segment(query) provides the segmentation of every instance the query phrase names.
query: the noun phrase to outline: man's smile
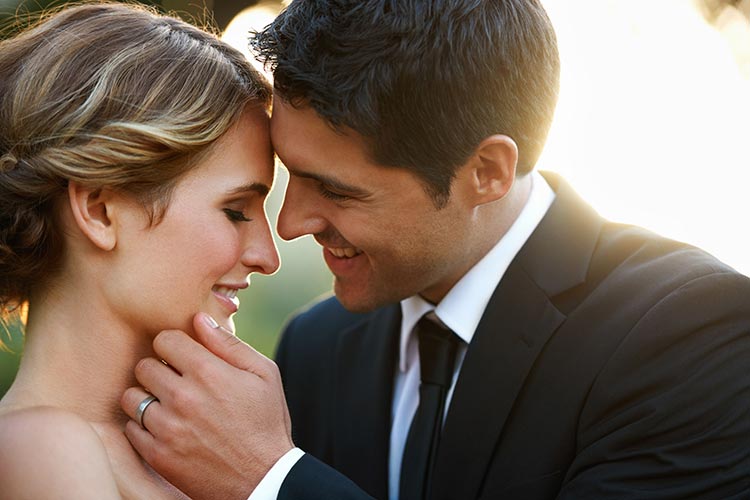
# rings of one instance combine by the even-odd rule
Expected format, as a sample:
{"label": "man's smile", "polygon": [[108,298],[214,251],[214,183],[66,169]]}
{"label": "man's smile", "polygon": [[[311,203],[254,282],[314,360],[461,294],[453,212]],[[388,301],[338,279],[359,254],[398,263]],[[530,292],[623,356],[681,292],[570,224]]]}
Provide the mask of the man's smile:
{"label": "man's smile", "polygon": [[324,247],[337,258],[351,258],[361,254],[362,250],[352,247],[332,248],[334,247]]}

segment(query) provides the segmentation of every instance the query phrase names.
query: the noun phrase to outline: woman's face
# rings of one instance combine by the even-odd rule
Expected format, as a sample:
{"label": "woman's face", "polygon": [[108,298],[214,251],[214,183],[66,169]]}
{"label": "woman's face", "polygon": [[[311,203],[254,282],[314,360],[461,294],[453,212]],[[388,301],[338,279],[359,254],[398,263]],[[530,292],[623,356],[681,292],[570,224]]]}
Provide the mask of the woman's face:
{"label": "woman's face", "polygon": [[239,304],[236,293],[249,285],[249,274],[256,272],[267,274],[275,272],[280,263],[265,211],[264,202],[274,180],[274,165],[268,130],[268,118],[261,110],[250,110],[217,142],[210,153],[178,182],[162,221],[152,226],[143,225],[143,214],[122,221],[122,237],[118,241],[116,250],[119,254],[116,276],[109,276],[115,291],[113,303],[134,327],[152,332],[174,328],[192,332],[192,316],[199,311],[209,313],[221,325],[234,331],[232,318]]}

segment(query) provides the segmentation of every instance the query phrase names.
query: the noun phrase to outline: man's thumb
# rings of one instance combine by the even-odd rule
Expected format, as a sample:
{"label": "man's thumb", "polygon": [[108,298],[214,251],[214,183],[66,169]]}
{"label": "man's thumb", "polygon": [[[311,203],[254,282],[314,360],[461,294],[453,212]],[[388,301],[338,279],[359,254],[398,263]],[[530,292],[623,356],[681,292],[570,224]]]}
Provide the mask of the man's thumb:
{"label": "man's thumb", "polygon": [[228,363],[240,369],[244,370],[253,371],[253,367],[257,358],[260,354],[247,344],[227,330],[219,325],[211,316],[203,312],[199,312],[194,316],[193,325],[197,340],[213,353]]}

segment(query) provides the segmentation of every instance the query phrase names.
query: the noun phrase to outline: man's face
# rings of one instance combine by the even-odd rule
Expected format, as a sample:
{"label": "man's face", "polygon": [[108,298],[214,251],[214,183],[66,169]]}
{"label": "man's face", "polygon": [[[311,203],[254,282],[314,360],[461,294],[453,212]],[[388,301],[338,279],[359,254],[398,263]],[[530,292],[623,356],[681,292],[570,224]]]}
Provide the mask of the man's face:
{"label": "man's face", "polygon": [[296,108],[276,98],[271,125],[271,137],[276,152],[291,174],[278,223],[278,234],[287,241],[311,233],[323,248],[324,259],[334,276],[334,292],[348,310],[364,312],[418,293],[434,302],[438,302],[471,266],[471,250],[466,244],[473,220],[474,209],[464,194],[467,175],[461,169],[454,181],[450,200],[443,208],[437,209],[418,177],[404,169],[380,166],[368,158],[365,143],[360,135],[350,130],[342,133],[336,131],[309,107]]}

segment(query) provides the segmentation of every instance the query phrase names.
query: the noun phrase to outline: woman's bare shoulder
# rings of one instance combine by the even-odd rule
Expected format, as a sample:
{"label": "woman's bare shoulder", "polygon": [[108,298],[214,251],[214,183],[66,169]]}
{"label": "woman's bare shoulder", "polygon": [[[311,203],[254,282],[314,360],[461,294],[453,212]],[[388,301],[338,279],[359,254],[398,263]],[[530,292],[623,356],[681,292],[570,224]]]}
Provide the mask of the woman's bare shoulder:
{"label": "woman's bare shoulder", "polygon": [[116,499],[120,498],[106,451],[94,428],[86,420],[73,413],[52,407],[35,407],[10,411],[0,415],[0,449],[4,450],[0,456],[0,480],[5,494],[12,498],[37,498]]}

